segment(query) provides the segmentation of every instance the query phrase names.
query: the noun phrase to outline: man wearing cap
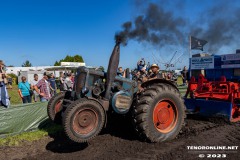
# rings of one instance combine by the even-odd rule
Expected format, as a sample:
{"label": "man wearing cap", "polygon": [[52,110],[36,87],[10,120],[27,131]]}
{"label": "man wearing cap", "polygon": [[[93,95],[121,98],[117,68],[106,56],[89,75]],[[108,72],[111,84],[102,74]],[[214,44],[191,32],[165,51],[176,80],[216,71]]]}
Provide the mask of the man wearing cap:
{"label": "man wearing cap", "polygon": [[158,78],[162,79],[163,77],[159,72],[159,66],[156,64],[152,64],[152,65],[150,69],[152,70],[152,74],[150,75],[149,80]]}
{"label": "man wearing cap", "polygon": [[35,91],[40,95],[40,101],[42,102],[49,101],[51,97],[50,92],[50,85],[48,81],[46,80],[48,80],[48,76],[52,75],[51,74],[46,72],[44,72],[43,77],[34,87]]}

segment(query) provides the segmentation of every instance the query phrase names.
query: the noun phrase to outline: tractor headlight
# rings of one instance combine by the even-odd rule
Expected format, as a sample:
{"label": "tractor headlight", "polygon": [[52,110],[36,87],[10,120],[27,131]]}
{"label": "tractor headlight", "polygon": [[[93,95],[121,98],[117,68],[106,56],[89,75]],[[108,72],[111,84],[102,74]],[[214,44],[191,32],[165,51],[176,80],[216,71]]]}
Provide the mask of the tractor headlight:
{"label": "tractor headlight", "polygon": [[132,104],[132,99],[131,95],[127,92],[123,91],[118,91],[120,92],[115,93],[113,97],[112,98],[112,106],[114,111],[119,114],[124,114],[128,112]]}

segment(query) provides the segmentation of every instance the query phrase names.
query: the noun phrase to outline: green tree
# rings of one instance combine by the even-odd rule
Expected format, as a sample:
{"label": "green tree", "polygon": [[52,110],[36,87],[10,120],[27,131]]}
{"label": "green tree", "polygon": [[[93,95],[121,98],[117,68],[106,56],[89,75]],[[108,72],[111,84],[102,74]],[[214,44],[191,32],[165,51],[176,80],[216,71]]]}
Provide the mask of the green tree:
{"label": "green tree", "polygon": [[26,60],[22,65],[22,67],[32,67],[32,65],[29,60]]}
{"label": "green tree", "polygon": [[98,67],[98,70],[105,72],[103,71],[105,70],[103,66]]}
{"label": "green tree", "polygon": [[60,66],[61,62],[78,62],[83,63],[84,61],[82,57],[83,56],[78,55],[72,56],[67,55],[65,58],[55,62],[54,65],[55,66]]}
{"label": "green tree", "polygon": [[55,66],[60,66],[60,62],[56,61],[54,65]]}
{"label": "green tree", "polygon": [[83,56],[75,55],[73,58],[74,62],[84,62],[83,58],[81,57]]}

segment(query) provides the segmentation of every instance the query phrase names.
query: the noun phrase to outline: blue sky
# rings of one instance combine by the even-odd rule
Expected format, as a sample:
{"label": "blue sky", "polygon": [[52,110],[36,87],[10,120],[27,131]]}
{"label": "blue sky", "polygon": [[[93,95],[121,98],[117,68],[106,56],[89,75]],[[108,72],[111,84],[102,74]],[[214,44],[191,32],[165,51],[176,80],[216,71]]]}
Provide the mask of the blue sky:
{"label": "blue sky", "polygon": [[[82,55],[87,65],[94,66],[102,66],[107,67],[109,57],[114,45],[114,36],[116,32],[121,30],[121,26],[124,22],[133,20],[138,14],[144,14],[144,8],[148,5],[148,1],[122,0],[69,0],[10,0],[6,1],[0,0],[0,59],[4,60],[7,65],[21,66],[28,59],[34,66],[53,65],[55,61],[63,58],[67,55]],[[175,51],[179,51],[176,57],[180,57],[177,63],[178,68],[186,65],[188,56],[188,44],[185,43],[180,46],[165,46],[160,48],[146,44],[142,44],[131,39],[126,47],[121,47],[121,51],[120,66],[134,68],[138,59],[143,57],[152,63],[158,59],[162,62],[170,60]],[[187,0],[183,8],[179,9],[181,6],[173,1],[169,1],[162,5],[168,10],[172,10],[174,15],[181,15],[190,21],[194,21],[195,19],[204,8],[213,6],[217,1],[205,0],[201,1],[193,0]],[[228,48],[225,52],[233,52],[236,48],[232,50]],[[161,3],[162,1],[155,0],[156,3]]]}

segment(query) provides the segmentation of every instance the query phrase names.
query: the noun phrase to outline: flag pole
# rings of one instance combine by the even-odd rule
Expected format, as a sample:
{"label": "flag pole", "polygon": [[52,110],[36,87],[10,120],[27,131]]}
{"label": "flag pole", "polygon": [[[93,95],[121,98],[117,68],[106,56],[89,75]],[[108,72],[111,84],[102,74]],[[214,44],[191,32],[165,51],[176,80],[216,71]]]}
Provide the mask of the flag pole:
{"label": "flag pole", "polygon": [[191,34],[189,37],[189,58],[191,58]]}
{"label": "flag pole", "polygon": [[192,75],[191,74],[191,54],[192,56],[191,51],[191,34],[189,37],[189,79],[190,79]]}

